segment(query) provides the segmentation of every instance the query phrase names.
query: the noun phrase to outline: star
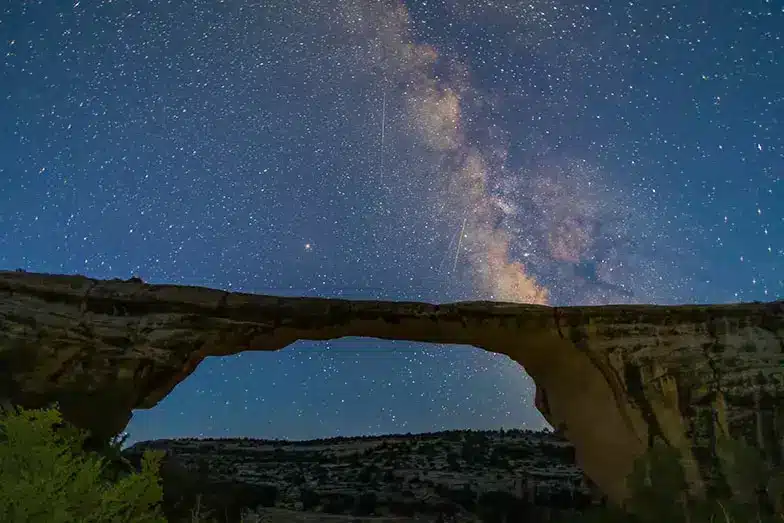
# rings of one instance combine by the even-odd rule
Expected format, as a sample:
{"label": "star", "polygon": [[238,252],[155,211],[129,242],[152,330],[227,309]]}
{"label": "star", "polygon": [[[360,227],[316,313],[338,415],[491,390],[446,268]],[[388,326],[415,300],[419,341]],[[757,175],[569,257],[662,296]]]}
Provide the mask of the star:
{"label": "star", "polygon": [[[0,47],[0,267],[188,285],[254,293],[444,302],[487,298],[570,306],[615,303],[712,303],[784,298],[784,221],[781,155],[784,147],[780,41],[773,39],[784,15],[763,2],[740,9],[703,10],[698,2],[608,2],[601,8],[576,2],[353,0],[349,2],[285,1],[259,9],[255,0],[235,0],[232,10],[219,3],[165,4],[139,11],[129,2],[90,3],[90,8],[74,3],[4,2]],[[207,359],[157,407],[136,413],[128,429],[132,440],[195,434],[295,438],[467,428],[541,427],[545,422],[533,406],[534,384],[517,364],[476,349],[363,340],[300,341],[286,350]]]}

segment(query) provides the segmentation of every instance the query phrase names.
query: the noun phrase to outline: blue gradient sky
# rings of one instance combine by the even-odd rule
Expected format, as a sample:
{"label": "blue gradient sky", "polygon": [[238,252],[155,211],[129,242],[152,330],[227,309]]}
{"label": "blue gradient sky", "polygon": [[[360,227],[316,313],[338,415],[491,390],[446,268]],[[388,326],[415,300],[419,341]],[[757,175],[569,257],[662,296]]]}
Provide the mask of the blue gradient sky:
{"label": "blue gradient sky", "polygon": [[[784,296],[784,118],[783,9],[780,2],[683,2],[676,5],[644,2],[467,1],[172,1],[164,3],[122,0],[111,2],[6,2],[0,18],[0,267],[111,278],[137,275],[150,282],[189,284],[271,294],[447,301],[484,298],[557,304],[721,302],[776,299]],[[129,428],[133,440],[192,435],[302,438],[454,428],[541,427],[530,379],[510,360],[471,349],[343,339],[328,343],[300,343],[281,352],[208,360],[155,409],[137,413]]]}

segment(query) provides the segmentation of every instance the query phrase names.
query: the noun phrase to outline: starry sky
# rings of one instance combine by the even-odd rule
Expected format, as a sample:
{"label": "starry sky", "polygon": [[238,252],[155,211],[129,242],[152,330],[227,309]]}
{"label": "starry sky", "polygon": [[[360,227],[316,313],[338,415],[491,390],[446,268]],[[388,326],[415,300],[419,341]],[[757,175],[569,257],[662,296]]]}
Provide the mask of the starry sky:
{"label": "starry sky", "polygon": [[[268,294],[429,301],[485,299],[554,304],[735,302],[784,298],[784,4],[779,0],[652,1],[492,0],[182,0],[16,1],[0,6],[0,268],[127,278]],[[278,353],[249,353],[207,361],[153,410],[136,412],[128,429],[132,440],[180,436],[295,438],[429,431],[458,428],[542,427],[544,422],[533,406],[533,383],[511,359],[470,348],[346,339],[326,343],[300,342]]]}

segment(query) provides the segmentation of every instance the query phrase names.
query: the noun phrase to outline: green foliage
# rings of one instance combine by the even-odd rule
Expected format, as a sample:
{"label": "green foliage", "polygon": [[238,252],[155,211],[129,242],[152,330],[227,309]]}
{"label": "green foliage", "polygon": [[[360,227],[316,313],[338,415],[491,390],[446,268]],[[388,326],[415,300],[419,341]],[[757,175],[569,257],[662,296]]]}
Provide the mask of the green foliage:
{"label": "green foliage", "polygon": [[162,498],[162,490],[158,477],[158,471],[162,457],[160,453],[147,452],[143,457],[141,473],[129,473],[113,482],[107,474],[106,459],[93,452],[87,453],[82,450],[87,435],[64,423],[57,407],[39,410],[10,410],[0,413],[0,520],[18,523],[131,523],[165,523],[165,519],[160,515],[159,504]]}
{"label": "green foliage", "polygon": [[636,462],[628,481],[631,492],[628,508],[634,513],[643,515],[654,514],[663,521],[678,523],[683,522],[687,499],[685,495],[688,486],[686,480],[678,450],[657,440],[647,454]]}
{"label": "green foliage", "polygon": [[757,504],[761,492],[766,491],[770,482],[777,473],[762,459],[760,452],[743,440],[724,438],[718,442],[717,449],[729,487],[737,501],[747,504]]}
{"label": "green foliage", "polygon": [[357,497],[355,506],[353,512],[354,515],[359,516],[366,516],[374,514],[377,503],[377,495],[373,492],[364,492]]}
{"label": "green foliage", "polygon": [[300,491],[300,500],[302,504],[305,511],[309,511],[314,509],[318,506],[320,502],[320,498],[319,494],[312,490],[307,488],[302,488]]}
{"label": "green foliage", "polygon": [[784,492],[784,469],[771,467],[763,458],[759,451],[744,441],[726,438],[719,441],[716,449],[718,461],[723,475],[728,485],[729,494],[719,497],[696,499],[688,494],[688,485],[682,464],[682,457],[677,449],[657,441],[647,454],[637,461],[628,479],[631,494],[627,504],[628,513],[612,507],[589,509],[577,519],[571,518],[569,523],[591,523],[595,522],[612,523],[718,523],[771,523],[784,521],[782,509],[782,496]]}

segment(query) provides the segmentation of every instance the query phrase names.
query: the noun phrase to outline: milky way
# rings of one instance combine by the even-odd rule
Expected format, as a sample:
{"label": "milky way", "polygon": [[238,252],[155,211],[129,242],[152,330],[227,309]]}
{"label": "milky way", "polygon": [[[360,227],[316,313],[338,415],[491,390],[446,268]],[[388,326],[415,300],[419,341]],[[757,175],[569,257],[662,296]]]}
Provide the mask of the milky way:
{"label": "milky way", "polygon": [[[468,137],[473,123],[464,121],[464,106],[486,106],[492,103],[486,94],[471,87],[471,71],[456,59],[444,58],[430,44],[413,42],[409,12],[402,4],[384,3],[344,2],[340,20],[346,26],[339,29],[354,37],[354,48],[367,47],[357,65],[380,76],[385,108],[387,97],[400,96],[403,115],[397,133],[417,139],[419,164],[398,175],[426,177],[430,180],[422,204],[431,205],[441,235],[444,227],[452,233],[445,260],[454,248],[454,260],[463,258],[468,269],[452,275],[474,279],[477,297],[524,303],[548,303],[550,288],[558,289],[563,301],[592,304],[626,301],[648,302],[666,300],[667,289],[656,283],[667,270],[669,283],[679,276],[673,267],[666,267],[666,260],[643,254],[644,247],[629,237],[631,229],[643,244],[650,244],[650,219],[645,201],[635,202],[608,187],[604,175],[583,158],[552,154],[546,141],[526,135],[518,139],[528,147],[529,165],[515,169],[507,166],[508,144],[501,136],[480,143]],[[537,12],[524,13],[529,25],[537,23]],[[455,10],[464,9],[459,4],[450,5]],[[547,34],[540,26],[538,34]]]}
{"label": "milky way", "polygon": [[[463,75],[441,81],[434,71],[440,57],[436,50],[425,44],[415,44],[411,40],[407,10],[403,6],[383,7],[379,16],[372,12],[353,12],[358,6],[354,6],[347,20],[378,18],[379,26],[397,28],[392,32],[377,31],[381,36],[381,64],[385,78],[390,77],[395,84],[403,85],[404,123],[401,130],[418,141],[426,151],[419,152],[424,157],[422,171],[435,174],[434,191],[421,203],[439,206],[437,217],[446,216],[459,223],[454,258],[465,257],[480,288],[487,298],[528,303],[546,303],[547,291],[528,275],[524,265],[509,258],[510,234],[496,224],[498,211],[488,191],[489,164],[482,150],[471,144],[462,130],[462,98],[470,88]],[[452,68],[459,68],[459,64],[446,64]]]}
{"label": "milky way", "polygon": [[[47,5],[9,1],[0,11],[0,144],[0,267],[114,278],[137,275],[150,282],[188,284],[259,293],[440,302],[481,299],[554,304],[722,302],[775,299],[784,293],[783,98],[780,57],[784,12],[771,2],[713,2],[709,13],[697,2],[651,6],[626,2],[476,2],[472,0],[406,1],[173,1],[141,8],[128,0]],[[513,361],[471,348],[352,339],[302,343],[273,354],[246,354],[207,361],[154,410],[137,413],[129,428],[133,439],[190,435],[309,438],[333,435],[543,425],[533,406],[533,383]]]}

